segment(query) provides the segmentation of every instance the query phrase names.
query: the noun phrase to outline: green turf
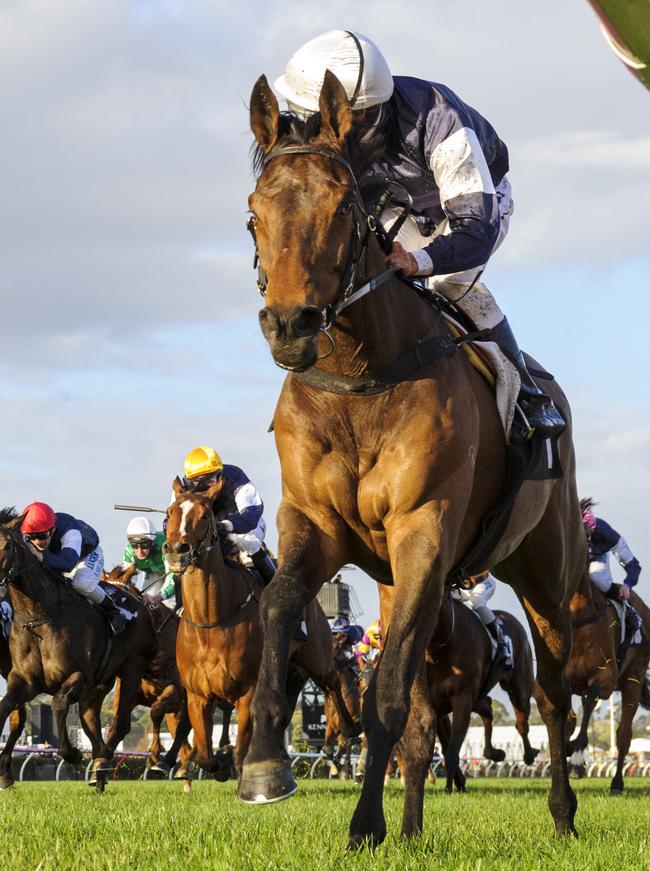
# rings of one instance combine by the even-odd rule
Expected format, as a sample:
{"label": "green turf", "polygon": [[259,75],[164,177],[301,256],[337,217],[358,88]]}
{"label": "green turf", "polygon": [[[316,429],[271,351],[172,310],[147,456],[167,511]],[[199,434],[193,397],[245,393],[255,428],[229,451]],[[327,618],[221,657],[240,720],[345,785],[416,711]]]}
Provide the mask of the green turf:
{"label": "green turf", "polygon": [[556,841],[546,804],[547,780],[470,780],[467,795],[445,796],[441,784],[427,788],[424,838],[407,844],[398,838],[402,803],[399,783],[389,784],[385,805],[389,833],[386,842],[373,854],[345,854],[346,832],[359,788],[349,782],[301,781],[299,793],[289,801],[262,808],[247,808],[236,799],[234,783],[196,782],[190,797],[175,783],[129,782],[110,783],[102,797],[82,783],[23,783],[0,795],[2,830],[0,865],[2,869],[166,869],[294,869],[322,871],[352,869],[546,869],[557,871],[650,869],[650,780],[628,780],[624,798],[609,798],[607,779],[577,782],[579,840]]}

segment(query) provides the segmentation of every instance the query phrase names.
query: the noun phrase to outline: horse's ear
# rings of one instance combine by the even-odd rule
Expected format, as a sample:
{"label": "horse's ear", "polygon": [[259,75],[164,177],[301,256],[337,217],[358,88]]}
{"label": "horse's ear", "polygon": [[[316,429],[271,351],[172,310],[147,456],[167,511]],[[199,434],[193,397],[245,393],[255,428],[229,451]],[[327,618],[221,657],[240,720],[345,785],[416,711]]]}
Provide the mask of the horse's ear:
{"label": "horse's ear", "polygon": [[319,100],[319,109],[322,120],[321,132],[325,136],[333,137],[336,142],[342,146],[345,137],[351,128],[352,123],[350,102],[343,86],[337,77],[328,69],[325,74]]}
{"label": "horse's ear", "polygon": [[278,139],[279,111],[278,102],[269,85],[265,75],[261,75],[256,82],[252,91],[250,103],[250,123],[252,131],[258,143],[265,154],[272,149]]}
{"label": "horse's ear", "polygon": [[180,494],[184,492],[183,484],[178,476],[177,476],[172,484],[172,488],[174,493],[177,498]]}
{"label": "horse's ear", "polygon": [[24,515],[20,515],[7,523],[6,527],[13,530],[19,530],[23,520]]}
{"label": "horse's ear", "polygon": [[222,489],[223,483],[223,478],[220,478],[208,488],[204,495],[211,502],[215,500],[219,495]]}

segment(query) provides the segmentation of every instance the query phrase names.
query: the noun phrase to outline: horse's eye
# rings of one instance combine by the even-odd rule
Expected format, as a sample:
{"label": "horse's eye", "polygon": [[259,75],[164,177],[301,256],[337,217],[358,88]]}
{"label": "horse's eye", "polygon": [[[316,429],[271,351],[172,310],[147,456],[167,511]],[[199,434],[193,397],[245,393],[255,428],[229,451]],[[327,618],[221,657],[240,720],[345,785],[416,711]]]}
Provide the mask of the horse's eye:
{"label": "horse's eye", "polygon": [[352,209],[354,200],[350,199],[345,199],[337,208],[336,213],[339,215],[346,215],[350,213]]}

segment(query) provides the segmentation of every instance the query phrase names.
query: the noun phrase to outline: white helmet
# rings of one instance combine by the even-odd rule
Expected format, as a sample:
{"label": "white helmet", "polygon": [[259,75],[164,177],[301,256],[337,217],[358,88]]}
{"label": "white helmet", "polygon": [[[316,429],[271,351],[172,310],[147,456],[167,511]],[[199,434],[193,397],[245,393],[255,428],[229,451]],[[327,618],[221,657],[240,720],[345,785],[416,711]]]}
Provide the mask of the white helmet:
{"label": "white helmet", "polygon": [[152,521],[144,517],[134,517],[129,523],[126,531],[127,539],[146,540],[154,541],[156,534],[156,528]]}
{"label": "white helmet", "polygon": [[343,30],[332,30],[311,40],[296,51],[290,59],[282,76],[275,81],[275,86],[281,95],[286,98],[292,108],[304,113],[316,112],[319,108],[319,98],[325,73],[328,68],[339,80],[343,86],[354,110],[362,110],[385,102],[391,97],[394,88],[393,79],[387,63],[381,52],[371,40],[359,33]]}

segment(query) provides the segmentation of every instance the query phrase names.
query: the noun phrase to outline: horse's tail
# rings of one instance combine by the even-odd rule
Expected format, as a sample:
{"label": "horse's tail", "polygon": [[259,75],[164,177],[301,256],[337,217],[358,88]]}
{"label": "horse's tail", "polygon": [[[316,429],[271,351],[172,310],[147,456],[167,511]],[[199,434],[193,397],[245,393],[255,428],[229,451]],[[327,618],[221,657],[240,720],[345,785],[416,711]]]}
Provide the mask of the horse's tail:
{"label": "horse's tail", "polygon": [[646,710],[650,710],[650,671],[647,671],[643,683],[641,692],[640,705]]}

